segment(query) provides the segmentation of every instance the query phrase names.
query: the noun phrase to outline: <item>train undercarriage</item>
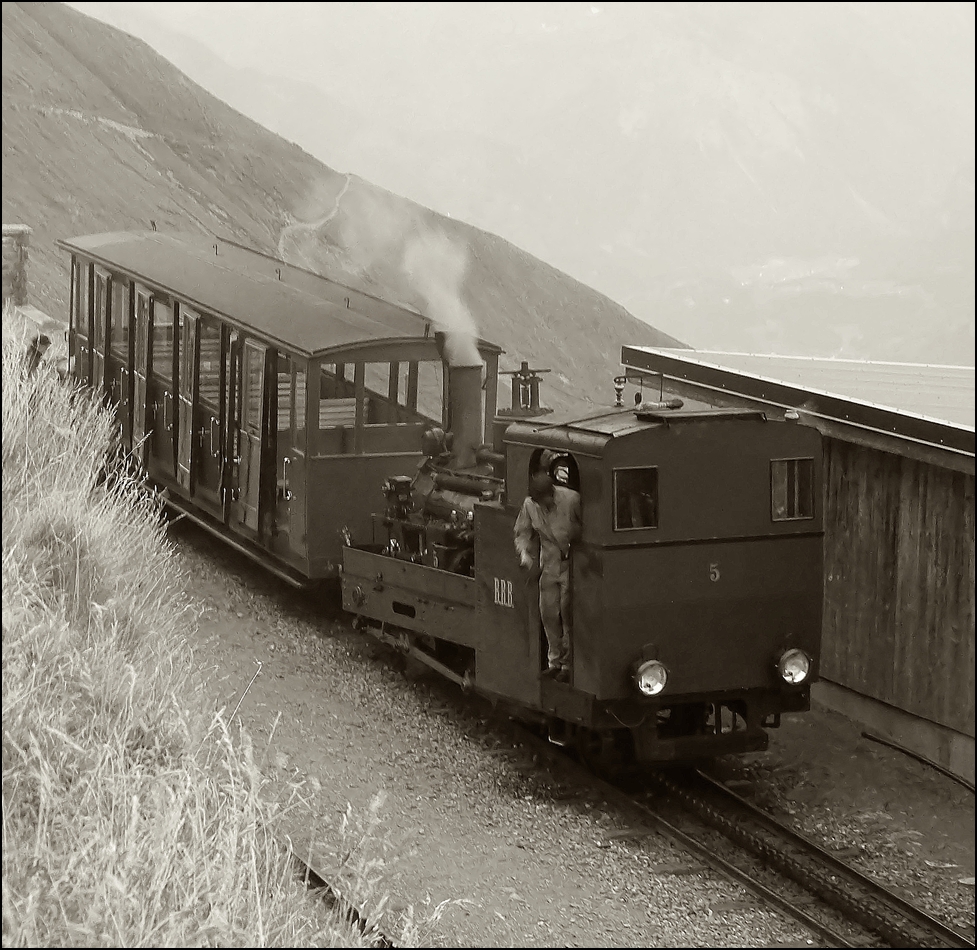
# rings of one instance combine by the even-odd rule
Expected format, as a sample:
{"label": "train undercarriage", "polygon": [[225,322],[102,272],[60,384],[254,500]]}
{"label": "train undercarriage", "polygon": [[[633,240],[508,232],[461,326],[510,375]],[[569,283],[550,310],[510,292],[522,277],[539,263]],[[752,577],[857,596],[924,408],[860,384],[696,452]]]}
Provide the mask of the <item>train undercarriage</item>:
{"label": "train undercarriage", "polygon": [[535,729],[555,745],[571,749],[586,766],[596,773],[609,777],[668,763],[711,759],[717,756],[762,751],[768,747],[768,729],[778,727],[783,711],[803,711],[809,708],[809,690],[793,692],[787,705],[782,694],[769,690],[750,690],[718,696],[684,696],[668,704],[651,702],[645,699],[600,701],[552,679],[540,679],[539,703],[520,702],[511,696],[478,687],[475,649],[451,641],[357,615],[353,625],[403,656],[455,683],[463,693],[478,695],[525,726]]}

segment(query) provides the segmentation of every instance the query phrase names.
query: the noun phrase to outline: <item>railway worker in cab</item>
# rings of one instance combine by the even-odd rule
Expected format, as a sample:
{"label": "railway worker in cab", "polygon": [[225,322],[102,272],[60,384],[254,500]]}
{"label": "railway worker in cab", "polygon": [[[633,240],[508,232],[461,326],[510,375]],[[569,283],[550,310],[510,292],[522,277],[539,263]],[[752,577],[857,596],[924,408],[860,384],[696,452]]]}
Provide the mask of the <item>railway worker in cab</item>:
{"label": "railway worker in cab", "polygon": [[530,571],[535,565],[535,551],[539,551],[539,609],[548,644],[548,667],[544,674],[565,682],[569,679],[570,617],[570,580],[569,557],[571,546],[581,533],[579,493],[562,485],[557,485],[545,471],[539,471],[531,476],[528,495],[524,501],[514,525],[514,540],[521,567]]}

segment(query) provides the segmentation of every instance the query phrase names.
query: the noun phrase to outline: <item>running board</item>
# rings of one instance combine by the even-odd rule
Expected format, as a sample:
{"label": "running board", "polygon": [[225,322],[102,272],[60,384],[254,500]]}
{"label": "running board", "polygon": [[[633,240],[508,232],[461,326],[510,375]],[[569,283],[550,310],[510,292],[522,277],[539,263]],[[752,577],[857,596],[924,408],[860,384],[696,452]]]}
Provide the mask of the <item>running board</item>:
{"label": "running board", "polygon": [[442,676],[457,684],[464,691],[468,691],[474,688],[474,683],[471,677],[460,675],[454,670],[418,648],[411,644],[406,634],[396,635],[389,633],[381,627],[376,626],[368,622],[360,616],[358,624],[354,622],[354,628],[360,629],[404,655],[423,663],[437,672]]}
{"label": "running board", "polygon": [[261,549],[235,537],[223,526],[219,526],[200,512],[192,508],[181,499],[173,497],[167,489],[160,493],[163,502],[166,506],[179,512],[181,516],[188,518],[232,548],[247,557],[272,574],[297,589],[307,589],[316,583],[298,572],[290,569],[270,557]]}

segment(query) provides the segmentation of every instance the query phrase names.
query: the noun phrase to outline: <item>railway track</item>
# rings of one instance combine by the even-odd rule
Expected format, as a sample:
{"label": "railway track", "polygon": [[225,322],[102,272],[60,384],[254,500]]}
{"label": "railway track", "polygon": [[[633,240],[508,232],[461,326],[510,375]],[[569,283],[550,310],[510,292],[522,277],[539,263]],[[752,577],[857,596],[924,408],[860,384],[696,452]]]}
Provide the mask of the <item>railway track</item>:
{"label": "railway track", "polygon": [[[669,838],[705,865],[748,890],[759,903],[775,909],[807,931],[818,946],[846,948],[887,947],[974,948],[974,941],[939,921],[756,806],[705,773],[693,769],[650,771],[642,777],[642,791],[606,781],[586,768],[587,775],[607,798],[635,817],[635,829],[619,836],[639,838],[652,831]],[[554,751],[544,738],[518,727],[528,744]]]}
{"label": "railway track", "polygon": [[664,790],[667,798],[681,803],[682,807],[778,872],[800,886],[819,902],[841,914],[845,919],[893,947],[974,947],[973,941],[937,920],[927,913],[726,787],[720,781],[697,769],[658,773],[652,780]]}
{"label": "railway track", "polygon": [[336,911],[341,918],[371,946],[383,950],[395,950],[397,944],[363,914],[354,904],[344,897],[338,888],[292,851],[290,857],[297,874],[308,890],[320,898],[327,907]]}

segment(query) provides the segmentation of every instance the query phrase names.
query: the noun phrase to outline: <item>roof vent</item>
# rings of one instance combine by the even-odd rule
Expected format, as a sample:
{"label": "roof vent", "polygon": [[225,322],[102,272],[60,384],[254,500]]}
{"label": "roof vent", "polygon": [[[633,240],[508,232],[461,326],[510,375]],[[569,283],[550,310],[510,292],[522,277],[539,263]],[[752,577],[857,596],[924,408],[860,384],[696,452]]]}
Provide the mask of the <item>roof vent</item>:
{"label": "roof vent", "polygon": [[530,368],[528,361],[522,361],[519,370],[500,371],[499,375],[508,375],[512,377],[511,391],[512,395],[511,409],[499,409],[497,415],[501,417],[531,417],[552,413],[552,408],[541,406],[539,388],[542,379],[541,374],[548,373],[550,369]]}
{"label": "roof vent", "polygon": [[643,401],[637,404],[634,408],[635,413],[639,414],[648,413],[656,413],[668,410],[674,410],[681,409],[684,404],[682,399],[678,398],[671,398],[661,401]]}

